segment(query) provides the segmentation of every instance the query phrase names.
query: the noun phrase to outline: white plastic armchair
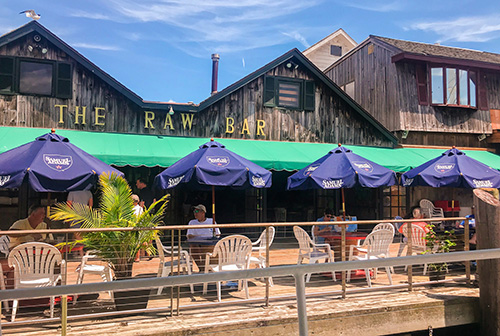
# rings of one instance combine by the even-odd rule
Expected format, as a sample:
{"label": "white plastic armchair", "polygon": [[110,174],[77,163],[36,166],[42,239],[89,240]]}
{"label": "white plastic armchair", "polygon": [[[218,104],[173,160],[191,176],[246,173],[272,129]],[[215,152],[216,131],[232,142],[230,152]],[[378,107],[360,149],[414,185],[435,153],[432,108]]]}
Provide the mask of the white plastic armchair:
{"label": "white plastic armchair", "polygon": [[[25,288],[55,286],[60,282],[64,285],[64,279],[61,275],[66,273],[66,266],[59,250],[50,244],[38,242],[32,242],[19,245],[12,249],[8,257],[8,262],[9,266],[14,268],[14,289]],[[14,300],[12,310],[12,321],[15,320],[18,304],[18,300]],[[54,315],[54,297],[50,297],[50,309],[51,319]],[[60,264],[60,274],[55,274],[55,266]]]}
{"label": "white plastic armchair", "polygon": [[[436,207],[434,205],[430,200],[426,199],[422,199],[419,203],[424,215],[428,218],[444,218],[444,212],[442,208]],[[436,222],[432,222],[438,224],[442,222],[440,221]]]}
{"label": "white plastic armchair", "polygon": [[[98,263],[92,263],[88,261],[99,259],[98,258],[95,251],[87,251],[85,255],[82,258],[80,265],[76,268],[76,272],[78,272],[78,275],[76,284],[82,284],[85,275],[99,275],[104,282],[109,282],[113,280],[113,275],[111,267],[106,263],[102,262]],[[78,297],[76,294],[72,304],[76,304]],[[113,298],[113,292],[109,290],[109,294],[112,300]]]}
{"label": "white plastic armchair", "polygon": [[[329,244],[315,244],[305,230],[298,226],[294,226],[293,228],[295,236],[299,244],[299,252],[297,264],[302,264],[304,259],[308,259],[310,263],[316,263],[322,261],[327,262],[334,262],[334,256],[332,252]],[[309,273],[306,278],[306,282],[310,281],[311,274]],[[334,281],[336,281],[335,271],[331,273]]]}
{"label": "white plastic armchair", "polygon": [[[364,241],[363,245],[359,246],[360,247],[351,245],[349,255],[349,260],[370,260],[390,257],[389,256],[389,247],[393,240],[394,236],[394,228],[390,225],[392,229],[378,229],[371,232]],[[366,279],[369,287],[372,287],[371,282],[369,269],[365,269]],[[392,280],[390,267],[385,267],[385,269],[390,283],[392,286]],[[347,281],[350,281],[351,272],[348,272]],[[376,278],[377,269],[375,269],[374,275]],[[360,254],[354,255],[355,250]]]}
{"label": "white plastic armchair", "polygon": [[[411,235],[412,249],[412,253],[417,254],[423,254],[427,250],[426,241],[426,234],[425,230],[421,227],[416,225],[411,225]],[[408,231],[410,230],[409,225],[405,223],[402,227],[403,234],[407,239],[409,235]],[[423,276],[424,274],[425,276],[427,268],[427,264],[424,264]],[[405,266],[405,271],[407,268]]]}
{"label": "white plastic armchair", "polygon": [[[252,243],[249,238],[242,235],[232,235],[222,239],[216,244],[212,253],[207,253],[205,268],[205,273],[213,272],[230,271],[243,270],[248,269],[250,256],[252,251]],[[245,291],[246,299],[249,299],[248,283],[247,279],[243,279],[243,283]],[[221,302],[221,282],[217,281],[217,289],[218,301]],[[203,283],[203,294],[206,294],[207,290],[207,283]],[[216,263],[211,264],[209,259],[217,259]],[[239,284],[239,289],[241,289]]]}
{"label": "white plastic armchair", "polygon": [[[257,256],[250,256],[249,261],[250,265],[256,265],[260,268],[265,268],[270,266],[266,262],[266,243],[268,242],[270,247],[273,242],[275,234],[275,228],[271,226],[263,231],[257,241],[252,243],[252,252],[258,253]],[[269,283],[271,286],[273,285],[272,276],[269,279]],[[269,238],[267,238],[267,233],[269,230]]]}
{"label": "white plastic armchair", "polygon": [[[173,268],[175,275],[175,271],[185,272],[189,275],[193,274],[192,273],[192,262],[189,253],[181,248],[179,258],[179,247],[177,246],[174,247],[173,252],[171,247],[164,246],[159,238],[156,238],[156,244],[160,261],[157,274],[158,277],[165,277],[169,276]],[[157,295],[161,294],[164,287],[159,287],[158,290]],[[193,284],[190,284],[190,289],[192,294],[194,294],[194,288]],[[165,261],[167,256],[171,258],[171,261]]]}
{"label": "white plastic armchair", "polygon": [[[9,236],[5,235],[0,237],[0,253],[1,253],[6,257],[8,256],[9,252],[10,239]],[[1,291],[6,289],[5,283],[5,279],[1,265],[0,266],[0,287]],[[9,306],[7,301],[3,301],[4,309],[8,312],[9,310]]]}

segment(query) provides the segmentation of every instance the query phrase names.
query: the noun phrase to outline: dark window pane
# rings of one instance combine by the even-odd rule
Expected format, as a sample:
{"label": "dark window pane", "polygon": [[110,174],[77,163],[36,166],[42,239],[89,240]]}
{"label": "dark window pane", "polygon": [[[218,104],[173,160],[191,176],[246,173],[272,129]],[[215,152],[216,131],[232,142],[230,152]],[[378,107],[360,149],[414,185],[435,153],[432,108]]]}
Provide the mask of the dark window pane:
{"label": "dark window pane", "polygon": [[432,103],[435,104],[443,104],[444,102],[443,91],[443,69],[441,68],[432,68],[431,70],[432,84]]}
{"label": "dark window pane", "polygon": [[13,69],[14,59],[12,58],[0,58],[0,74],[11,74],[13,73]]}
{"label": "dark window pane", "polygon": [[0,91],[8,92],[12,92],[13,90],[12,86],[13,84],[12,76],[10,75],[0,75]]}
{"label": "dark window pane", "polygon": [[299,108],[300,87],[300,83],[287,83],[279,82],[279,105],[282,106],[292,107]]}
{"label": "dark window pane", "polygon": [[59,63],[61,64],[58,64],[58,78],[63,79],[70,79],[71,77],[71,68],[70,64],[63,63]]}
{"label": "dark window pane", "polygon": [[330,51],[331,55],[336,56],[341,56],[342,54],[342,47],[340,46],[335,45],[331,45],[331,49]]}
{"label": "dark window pane", "polygon": [[24,93],[32,94],[51,95],[52,93],[52,77],[53,73],[52,64],[43,63],[29,62],[22,61],[20,64],[19,92]]}
{"label": "dark window pane", "polygon": [[71,97],[71,82],[67,80],[58,80],[57,84],[58,92],[58,97],[66,98]]}
{"label": "dark window pane", "polygon": [[457,104],[457,84],[456,69],[446,69],[447,83],[447,104]]}
{"label": "dark window pane", "polygon": [[476,89],[477,85],[476,84],[477,82],[476,73],[471,71],[469,73],[469,78],[470,102],[470,106],[474,106],[475,107],[477,106],[476,101]]}

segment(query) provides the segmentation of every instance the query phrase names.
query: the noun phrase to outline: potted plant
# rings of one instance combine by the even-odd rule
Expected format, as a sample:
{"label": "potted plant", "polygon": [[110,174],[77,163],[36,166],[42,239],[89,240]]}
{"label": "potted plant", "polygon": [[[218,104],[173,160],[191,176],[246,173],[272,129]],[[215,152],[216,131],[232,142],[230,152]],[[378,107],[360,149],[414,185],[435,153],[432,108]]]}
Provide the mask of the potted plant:
{"label": "potted plant", "polygon": [[[441,233],[434,232],[434,225],[431,224],[426,227],[430,230],[426,235],[426,243],[427,249],[424,253],[445,253],[449,252],[452,247],[456,246],[456,238],[454,234],[454,230],[449,231],[447,230]],[[444,280],[446,271],[448,266],[447,263],[432,263],[428,265],[429,279],[431,281]]]}
{"label": "potted plant", "polygon": [[[50,218],[54,220],[60,220],[69,222],[73,225],[81,224],[81,228],[89,228],[93,229],[104,228],[134,228],[138,229],[155,227],[161,224],[168,200],[169,195],[166,195],[153,204],[140,215],[136,216],[133,208],[132,191],[126,180],[122,177],[112,173],[111,175],[103,174],[99,177],[99,188],[102,193],[99,208],[91,208],[86,205],[75,203],[71,205],[67,203],[60,203],[52,207]],[[59,245],[82,243],[88,249],[93,251],[114,270],[116,280],[128,279],[132,277],[132,267],[138,251],[143,249],[152,256],[157,252],[152,243],[159,233],[155,230],[130,230],[128,231],[114,231],[82,233],[81,239],[70,243],[63,243]],[[115,305],[118,299],[115,295]],[[123,292],[117,292],[118,296]],[[158,209],[154,210],[158,205]]]}

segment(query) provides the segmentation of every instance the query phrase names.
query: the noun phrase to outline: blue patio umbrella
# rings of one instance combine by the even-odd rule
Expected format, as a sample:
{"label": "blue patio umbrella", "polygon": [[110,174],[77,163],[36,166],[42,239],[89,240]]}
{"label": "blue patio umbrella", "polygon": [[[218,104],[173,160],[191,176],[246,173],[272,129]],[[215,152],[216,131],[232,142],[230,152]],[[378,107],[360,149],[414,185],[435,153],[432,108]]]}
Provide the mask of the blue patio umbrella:
{"label": "blue patio umbrella", "polygon": [[20,187],[25,180],[36,192],[64,192],[90,189],[92,185],[97,183],[99,175],[104,172],[113,172],[122,176],[122,173],[87,153],[71,143],[67,138],[57,135],[53,129],[52,132],[38,137],[33,141],[0,154],[0,188],[12,189]]}
{"label": "blue patio umbrella", "polygon": [[261,188],[269,188],[271,185],[271,172],[259,166],[237,154],[230,151],[222,144],[213,140],[200,146],[199,149],[189,154],[172,165],[156,176],[154,180],[154,187],[162,189],[170,189],[175,187],[180,184],[187,184],[194,185],[201,188],[206,187],[212,189],[212,210],[215,222],[215,187],[221,187],[244,188],[250,187]]}
{"label": "blue patio umbrella", "polygon": [[327,189],[342,189],[342,207],[345,215],[345,202],[343,188],[351,188],[357,186],[376,188],[382,186],[390,186],[397,183],[395,172],[355,154],[349,149],[340,145],[327,154],[294,174],[288,178],[287,185],[287,190]]}
{"label": "blue patio umbrella", "polygon": [[500,172],[468,156],[463,152],[454,147],[446,151],[440,156],[426,162],[421,165],[410,170],[402,175],[401,182],[403,186],[419,186],[442,187],[467,188],[500,188]]}

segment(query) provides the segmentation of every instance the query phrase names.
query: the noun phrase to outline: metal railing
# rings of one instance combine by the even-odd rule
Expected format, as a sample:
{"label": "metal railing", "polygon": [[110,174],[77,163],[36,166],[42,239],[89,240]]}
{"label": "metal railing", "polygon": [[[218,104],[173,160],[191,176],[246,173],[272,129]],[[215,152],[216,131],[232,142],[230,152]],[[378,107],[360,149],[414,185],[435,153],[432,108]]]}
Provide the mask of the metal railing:
{"label": "metal railing", "polygon": [[[319,273],[335,271],[340,271],[342,275],[341,291],[331,291],[326,293],[339,293],[344,299],[349,292],[363,292],[407,288],[412,291],[415,284],[413,280],[412,265],[441,262],[465,261],[465,282],[470,283],[470,260],[493,258],[490,253],[482,254],[486,250],[467,253],[469,246],[468,220],[461,216],[456,218],[405,220],[377,220],[346,222],[328,222],[329,225],[337,225],[341,227],[341,241],[339,254],[341,262],[337,262],[330,264],[294,266],[275,266],[264,269],[256,269],[234,272],[225,272],[206,274],[180,275],[180,268],[174,277],[126,280],[117,282],[99,283],[93,283],[43,288],[8,290],[0,292],[0,300],[55,296],[62,296],[61,313],[61,319],[55,318],[48,318],[41,320],[29,320],[4,323],[4,326],[16,326],[24,324],[43,323],[61,321],[63,336],[65,331],[67,321],[80,319],[123,314],[124,312],[110,312],[67,316],[67,295],[81,294],[146,287],[165,287],[170,288],[170,307],[151,308],[143,310],[150,312],[170,310],[170,314],[174,316],[174,310],[180,311],[180,285],[195,283],[223,281],[234,279],[266,278],[292,275],[294,279],[298,307],[301,335],[307,328],[307,319],[305,315],[305,284],[303,275],[309,273]],[[464,252],[396,258],[388,258],[384,260],[358,261],[346,262],[346,226],[350,224],[357,224],[361,227],[381,223],[392,223],[435,222],[440,220],[453,221],[464,221]],[[218,227],[223,230],[240,229],[265,229],[271,226],[309,226],[318,225],[318,222],[281,222],[274,223],[227,224],[187,226],[185,225],[150,228],[79,229],[41,230],[37,233],[52,233],[58,235],[64,235],[64,241],[70,241],[68,234],[78,232],[157,230],[169,232],[169,239],[172,250],[176,244],[181,245],[181,231],[190,228],[208,228]],[[346,271],[354,269],[361,269],[387,266],[391,267],[402,266],[408,266],[407,277],[407,284],[369,288],[348,289],[346,282]],[[294,295],[271,296],[269,281],[265,281],[265,294],[263,300],[267,306],[271,300],[296,298]],[[266,258],[268,266],[270,259],[270,249],[268,239],[266,245]],[[407,246],[407,254],[412,255],[412,244],[410,235]],[[198,306],[217,305],[223,305],[225,302],[198,304]],[[324,291],[320,293],[308,293],[307,296],[316,296],[325,295]],[[244,302],[262,302],[262,298],[246,300]],[[16,234],[30,234],[34,231],[16,231]],[[171,274],[174,274],[174,262],[171,262]],[[178,255],[171,260],[181,262]],[[0,235],[12,233],[7,231],[0,231]],[[68,250],[66,250],[65,259],[69,257]],[[424,285],[429,283],[420,281],[419,285]],[[194,309],[197,305],[189,305]],[[176,296],[173,288],[177,290]]]}

